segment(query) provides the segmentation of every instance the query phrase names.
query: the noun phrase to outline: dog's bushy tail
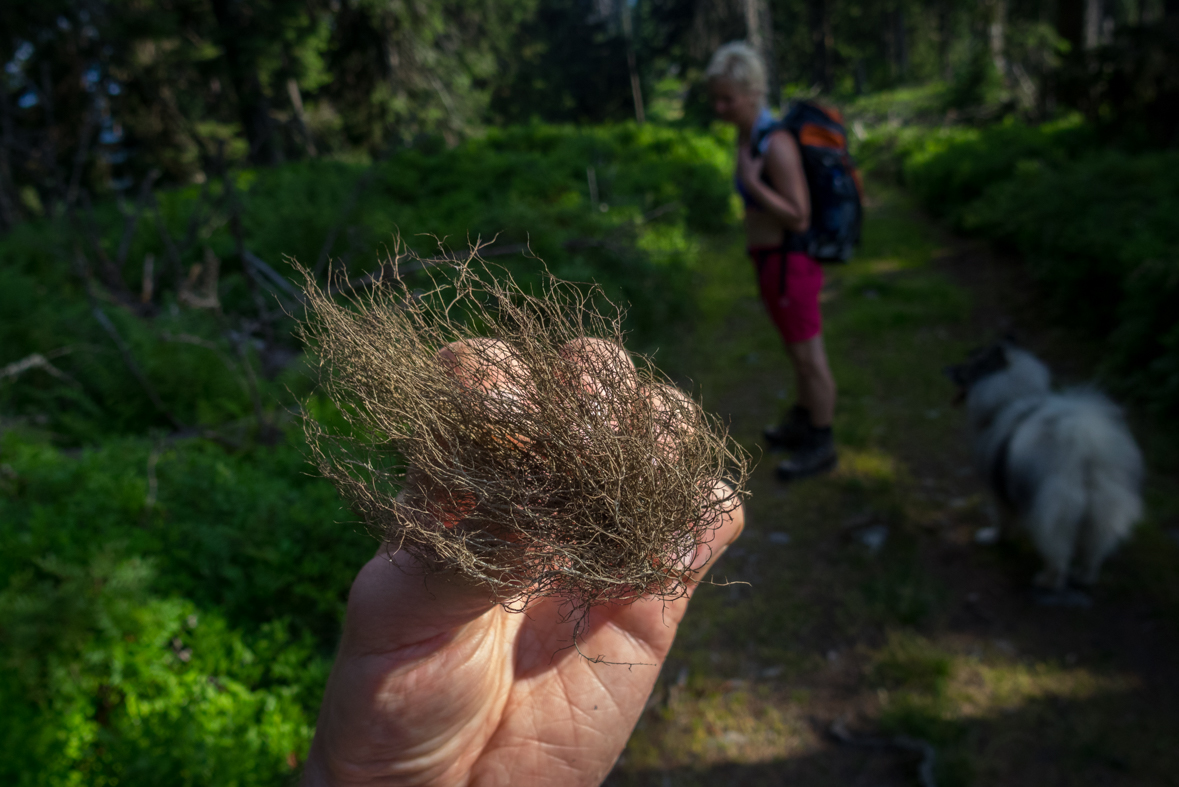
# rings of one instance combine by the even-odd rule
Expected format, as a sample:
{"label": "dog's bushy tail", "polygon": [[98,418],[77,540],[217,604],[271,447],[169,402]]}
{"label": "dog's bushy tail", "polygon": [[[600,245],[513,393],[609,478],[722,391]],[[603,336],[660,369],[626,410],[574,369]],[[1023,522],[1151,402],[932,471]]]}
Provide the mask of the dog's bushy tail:
{"label": "dog's bushy tail", "polygon": [[1075,410],[1071,424],[1071,455],[1082,459],[1080,492],[1085,496],[1075,540],[1079,557],[1073,577],[1085,584],[1094,584],[1102,563],[1130,533],[1143,511],[1140,490],[1143,468],[1141,454],[1124,422],[1120,409],[1104,395],[1090,389],[1077,389],[1063,394]]}

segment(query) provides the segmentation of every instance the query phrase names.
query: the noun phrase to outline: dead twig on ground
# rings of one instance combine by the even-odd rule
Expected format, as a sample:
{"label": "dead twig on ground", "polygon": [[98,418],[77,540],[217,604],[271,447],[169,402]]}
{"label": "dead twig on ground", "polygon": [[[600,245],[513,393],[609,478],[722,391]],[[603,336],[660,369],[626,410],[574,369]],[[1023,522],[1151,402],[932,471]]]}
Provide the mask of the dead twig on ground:
{"label": "dead twig on ground", "polygon": [[[47,356],[39,353],[33,353],[20,360],[8,364],[0,369],[0,381],[11,378],[15,378],[32,369],[40,369],[54,377],[76,388],[82,388],[81,384],[75,379],[52,364]],[[63,350],[56,351],[56,355],[63,355],[70,352],[73,348],[63,348]]]}

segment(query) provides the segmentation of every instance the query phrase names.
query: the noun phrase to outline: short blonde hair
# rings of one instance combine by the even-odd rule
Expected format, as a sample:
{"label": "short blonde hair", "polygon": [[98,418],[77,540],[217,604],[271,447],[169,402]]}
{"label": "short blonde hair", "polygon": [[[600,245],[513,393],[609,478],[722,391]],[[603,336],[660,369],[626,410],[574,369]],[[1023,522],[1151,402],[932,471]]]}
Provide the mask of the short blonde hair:
{"label": "short blonde hair", "polygon": [[766,70],[761,58],[755,49],[744,41],[734,41],[720,46],[713,55],[705,73],[707,80],[722,78],[730,80],[743,90],[749,94],[764,98],[768,91]]}

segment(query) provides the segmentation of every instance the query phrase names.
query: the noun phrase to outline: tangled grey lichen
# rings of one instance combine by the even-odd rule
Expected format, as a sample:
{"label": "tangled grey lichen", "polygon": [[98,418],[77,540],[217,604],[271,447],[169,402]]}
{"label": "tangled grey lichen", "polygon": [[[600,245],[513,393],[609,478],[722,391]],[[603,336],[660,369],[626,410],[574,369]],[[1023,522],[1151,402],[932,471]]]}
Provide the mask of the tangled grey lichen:
{"label": "tangled grey lichen", "polygon": [[[645,358],[636,366],[622,348],[621,313],[594,288],[583,289],[547,275],[539,295],[526,294],[504,271],[491,271],[475,257],[429,274],[427,289],[410,291],[397,276],[339,304],[306,277],[307,313],[302,334],[319,356],[322,387],[350,423],[348,430],[328,430],[309,416],[304,422],[315,462],[378,537],[441,570],[453,570],[486,584],[499,602],[520,610],[541,596],[560,596],[579,608],[652,596],[673,598],[685,593],[685,571],[699,548],[708,549],[711,529],[736,503],[747,475],[747,455],[729,441],[723,426],[672,385]],[[724,476],[732,489],[717,485]]]}

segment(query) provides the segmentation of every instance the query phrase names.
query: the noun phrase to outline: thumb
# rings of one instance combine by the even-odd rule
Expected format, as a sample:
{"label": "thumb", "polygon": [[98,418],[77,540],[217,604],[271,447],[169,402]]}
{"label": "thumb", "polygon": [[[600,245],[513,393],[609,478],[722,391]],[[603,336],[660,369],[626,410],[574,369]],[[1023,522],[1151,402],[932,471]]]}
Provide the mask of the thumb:
{"label": "thumb", "polygon": [[456,632],[486,614],[500,603],[490,587],[452,572],[440,572],[429,569],[406,552],[385,543],[357,575],[350,591],[342,646],[356,653],[382,653],[434,643],[440,646],[450,640]]}

